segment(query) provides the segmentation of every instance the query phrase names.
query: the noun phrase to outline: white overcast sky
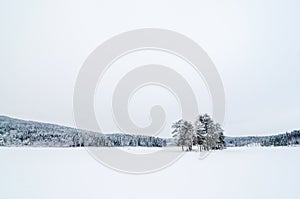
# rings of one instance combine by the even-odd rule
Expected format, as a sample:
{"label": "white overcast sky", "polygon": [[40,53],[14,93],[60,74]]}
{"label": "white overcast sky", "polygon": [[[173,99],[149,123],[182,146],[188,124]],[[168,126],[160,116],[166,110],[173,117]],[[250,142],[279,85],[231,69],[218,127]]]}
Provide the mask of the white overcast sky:
{"label": "white overcast sky", "polygon": [[[299,90],[300,80],[300,2],[288,0],[275,1],[243,0],[190,0],[186,1],[172,0],[158,0],[144,1],[140,0],[118,1],[112,0],[88,1],[60,1],[56,0],[46,1],[20,1],[0,1],[0,64],[1,68],[0,79],[0,114],[20,118],[74,126],[72,97],[75,81],[82,64],[90,53],[100,44],[114,35],[134,29],[143,28],[162,28],[176,31],[187,36],[199,44],[208,54],[216,65],[224,85],[226,97],[226,115],[224,126],[227,135],[259,135],[289,131],[293,129],[300,129],[300,94]],[[132,107],[132,118],[140,118],[133,115],[149,114],[139,112]],[[204,102],[202,110],[206,111],[205,107],[209,107],[209,103]],[[136,105],[140,104],[138,92]],[[176,103],[170,99],[168,105]],[[169,100],[169,95],[164,97]],[[177,117],[173,116],[170,121]]]}

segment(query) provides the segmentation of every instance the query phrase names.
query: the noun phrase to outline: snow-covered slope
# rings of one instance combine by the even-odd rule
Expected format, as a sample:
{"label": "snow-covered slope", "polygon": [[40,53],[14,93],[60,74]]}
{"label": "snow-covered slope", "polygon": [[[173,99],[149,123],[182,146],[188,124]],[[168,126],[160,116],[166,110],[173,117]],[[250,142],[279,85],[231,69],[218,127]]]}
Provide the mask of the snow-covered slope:
{"label": "snow-covered slope", "polygon": [[69,147],[92,146],[136,146],[159,147],[165,146],[166,144],[164,139],[150,136],[137,135],[119,134],[102,134],[94,132],[88,131],[57,125],[45,123],[21,120],[7,117],[5,116],[0,116],[0,146],[18,146],[53,147]]}

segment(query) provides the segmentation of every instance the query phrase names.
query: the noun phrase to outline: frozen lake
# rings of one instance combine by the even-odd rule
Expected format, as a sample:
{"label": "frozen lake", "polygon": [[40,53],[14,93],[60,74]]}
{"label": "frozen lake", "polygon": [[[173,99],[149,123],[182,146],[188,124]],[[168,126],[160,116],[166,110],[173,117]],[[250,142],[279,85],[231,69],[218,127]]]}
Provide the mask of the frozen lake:
{"label": "frozen lake", "polygon": [[[154,173],[143,175],[132,175],[117,172],[106,167],[94,160],[84,148],[4,148],[0,149],[1,165],[0,192],[1,198],[7,199],[12,198],[35,199],[46,198],[117,198],[129,199],[178,198],[240,198],[299,198],[298,184],[300,177],[300,147],[256,148],[231,148],[221,151],[212,152],[205,160],[199,160],[199,154],[195,152],[188,152],[174,164],[164,170]],[[143,148],[123,148],[127,150],[137,152],[147,150]]]}

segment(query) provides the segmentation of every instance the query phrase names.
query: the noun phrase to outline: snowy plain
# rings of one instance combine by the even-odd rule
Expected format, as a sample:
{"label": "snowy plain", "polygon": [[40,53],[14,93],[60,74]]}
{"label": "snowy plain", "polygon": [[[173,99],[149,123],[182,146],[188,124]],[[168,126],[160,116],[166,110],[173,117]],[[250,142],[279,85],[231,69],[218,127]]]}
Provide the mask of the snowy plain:
{"label": "snowy plain", "polygon": [[[199,160],[199,152],[188,152],[180,159],[172,165],[158,172],[142,175],[132,175],[117,172],[104,166],[91,157],[84,148],[28,148],[0,147],[0,169],[1,173],[0,182],[0,198],[7,199],[13,198],[34,199],[53,198],[57,199],[64,198],[98,198],[146,199],[161,198],[202,198],[206,199],[215,198],[229,199],[240,198],[300,198],[300,193],[298,186],[300,175],[300,147],[271,147],[267,148],[259,147],[229,148],[222,151],[215,151],[203,160]],[[127,148],[122,149],[132,152],[145,151],[145,148]]]}

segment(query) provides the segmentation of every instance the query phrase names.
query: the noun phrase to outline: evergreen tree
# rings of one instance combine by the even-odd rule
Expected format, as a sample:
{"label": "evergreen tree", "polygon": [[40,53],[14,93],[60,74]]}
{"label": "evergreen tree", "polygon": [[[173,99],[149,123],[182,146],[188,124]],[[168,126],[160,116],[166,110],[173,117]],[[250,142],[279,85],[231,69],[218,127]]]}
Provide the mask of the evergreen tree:
{"label": "evergreen tree", "polygon": [[226,146],[224,132],[223,134],[224,130],[220,127],[222,126],[218,123],[216,125],[215,123],[216,132],[215,132],[217,135],[217,144],[216,149],[224,149]]}
{"label": "evergreen tree", "polygon": [[225,137],[223,133],[224,132],[220,124],[217,123],[215,124],[212,119],[208,114],[204,114],[197,117],[195,124],[195,135],[196,139],[195,143],[198,145],[200,152],[202,149],[207,150],[217,149],[221,149],[225,148]]}

